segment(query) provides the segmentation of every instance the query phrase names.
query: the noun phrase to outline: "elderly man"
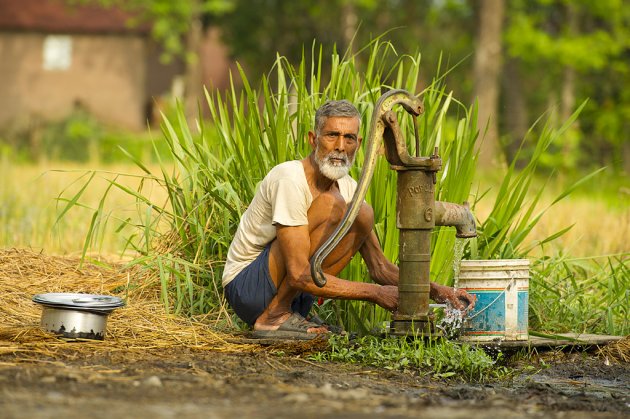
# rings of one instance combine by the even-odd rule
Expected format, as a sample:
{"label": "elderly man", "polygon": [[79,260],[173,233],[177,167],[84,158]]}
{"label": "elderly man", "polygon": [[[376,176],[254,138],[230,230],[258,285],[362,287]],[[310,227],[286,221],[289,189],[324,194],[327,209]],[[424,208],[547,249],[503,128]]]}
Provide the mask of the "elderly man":
{"label": "elderly man", "polygon": [[[356,187],[356,182],[348,174],[362,140],[359,135],[360,114],[349,101],[327,101],[316,111],[315,130],[307,134],[313,151],[305,159],[285,162],[273,168],[261,183],[250,205],[243,215],[228,254],[223,276],[223,284],[227,300],[238,316],[254,328],[253,336],[261,338],[286,338],[309,339],[330,331],[325,325],[306,320],[316,297],[363,300],[375,303],[392,312],[396,311],[398,302],[398,267],[385,258],[373,229],[373,211],[368,204],[364,203],[351,229],[321,265],[328,283],[321,289],[311,280],[309,259],[333,232],[342,219]],[[474,299],[465,292],[431,282],[430,297],[437,302],[449,302],[457,308],[463,308]],[[349,281],[336,277],[358,251],[363,257],[373,283]]]}

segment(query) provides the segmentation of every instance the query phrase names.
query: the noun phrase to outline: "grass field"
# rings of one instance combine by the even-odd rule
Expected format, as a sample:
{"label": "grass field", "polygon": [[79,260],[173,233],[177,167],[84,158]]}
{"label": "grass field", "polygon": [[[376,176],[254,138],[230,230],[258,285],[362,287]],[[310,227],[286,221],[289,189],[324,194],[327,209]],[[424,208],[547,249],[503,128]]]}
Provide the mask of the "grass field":
{"label": "grass field", "polygon": [[[103,179],[91,184],[82,197],[82,203],[90,208],[96,208],[109,183],[104,179],[114,179],[120,172],[139,176],[140,170],[132,164],[97,167],[52,162],[33,165],[14,165],[4,160],[0,167],[0,174],[3,179],[0,189],[2,204],[0,211],[0,246],[5,247],[27,247],[42,250],[50,254],[75,254],[81,252],[93,211],[75,207],[55,225],[64,203],[57,200],[60,194],[72,197],[72,191],[78,191],[87,178],[86,173],[92,170],[100,170],[97,176]],[[625,188],[619,180],[603,184],[597,180],[592,181],[550,208],[529,236],[529,240],[534,241],[548,236],[570,225],[575,225],[567,233],[550,244],[536,250],[536,255],[561,251],[574,257],[588,257],[616,254],[630,251],[627,239],[630,235],[630,188]],[[105,208],[116,218],[137,217],[138,213],[132,196],[112,188]],[[106,228],[108,232],[98,246],[90,251],[112,256],[119,254],[124,248],[124,234],[116,233],[117,224],[113,219]],[[491,209],[493,189],[498,187],[496,176],[482,175],[478,181],[480,190],[491,190],[478,204],[475,216],[482,221]],[[548,205],[562,185],[560,180],[547,186],[540,207]],[[139,183],[136,177],[118,177],[118,181],[136,189]],[[166,198],[166,191],[155,188],[149,193],[159,201]]]}
{"label": "grass field", "polygon": [[[572,229],[559,238],[531,251],[531,258],[540,261],[539,274],[531,279],[530,324],[539,330],[601,332],[612,334],[626,334],[630,328],[627,319],[628,270],[627,265],[629,249],[627,238],[630,233],[630,196],[621,180],[615,179],[604,182],[596,178],[549,208],[525,242],[537,242],[573,224]],[[100,200],[113,179],[134,190],[139,186],[139,169],[131,164],[99,167],[50,163],[34,165],[14,165],[4,160],[0,169],[4,181],[0,189],[2,199],[0,241],[2,248],[31,248],[52,255],[81,255],[95,208],[103,205],[103,213],[110,215],[108,224],[99,226],[100,239],[86,250],[91,257],[113,261],[133,258],[134,254],[123,252],[128,234],[117,232],[121,220],[140,220],[147,210],[137,206],[133,197],[116,188],[111,188],[106,203]],[[472,190],[489,191],[476,205],[476,216],[481,222],[491,210],[494,190],[498,187],[498,175],[485,173],[480,176]],[[543,209],[550,204],[559,191],[566,187],[563,181],[557,180],[546,185],[539,207]],[[71,198],[80,190],[95,170],[99,170],[78,201],[63,217],[58,218],[67,201],[58,201],[59,196]],[[166,191],[145,183],[142,194],[166,205]],[[540,182],[532,187],[532,196],[544,183]]]}
{"label": "grass field", "polygon": [[[547,179],[540,178],[531,189],[531,196],[536,190],[544,187],[543,195],[538,206],[541,210],[548,207],[545,213],[528,237],[530,241],[540,240],[573,224],[570,230],[550,244],[533,252],[536,257],[561,251],[574,257],[590,257],[630,252],[630,245],[627,240],[630,235],[630,182],[629,178],[606,177],[605,171],[588,182],[560,201],[549,207],[555,197],[571,182],[567,179],[557,177],[544,184]],[[491,209],[493,193],[498,187],[501,173],[486,173],[478,176],[481,191],[491,189],[477,207],[476,218],[483,221]]]}
{"label": "grass field", "polygon": [[[49,254],[67,255],[81,253],[91,220],[93,209],[97,207],[104,192],[109,185],[108,180],[116,179],[131,188],[138,188],[139,180],[134,176],[139,174],[137,167],[130,164],[101,167],[93,167],[86,165],[70,165],[66,163],[48,163],[28,165],[15,165],[3,160],[0,169],[0,174],[3,179],[0,189],[0,197],[2,201],[0,220],[2,227],[0,231],[0,242],[2,247],[23,247],[41,250]],[[111,212],[113,217],[109,224],[104,227],[107,232],[95,248],[90,249],[90,253],[100,253],[111,258],[121,254],[125,245],[124,235],[116,232],[118,226],[116,220],[137,216],[137,209],[133,197],[113,188],[106,203],[106,211]],[[85,208],[75,208],[56,222],[66,203],[57,199],[61,196],[73,196],[83,185],[88,178],[90,170],[99,170],[97,178],[83,194],[81,201]],[[161,191],[156,189],[154,192],[159,200]],[[119,173],[127,173],[132,176],[120,177]]]}

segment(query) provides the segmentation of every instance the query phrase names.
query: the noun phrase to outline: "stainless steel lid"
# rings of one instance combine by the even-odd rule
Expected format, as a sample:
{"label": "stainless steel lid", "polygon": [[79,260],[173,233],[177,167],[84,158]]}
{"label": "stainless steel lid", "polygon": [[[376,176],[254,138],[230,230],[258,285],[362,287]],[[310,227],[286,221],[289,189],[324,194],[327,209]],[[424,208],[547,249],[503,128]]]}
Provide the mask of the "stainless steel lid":
{"label": "stainless steel lid", "polygon": [[124,301],[118,297],[112,296],[78,293],[48,293],[44,294],[37,294],[31,300],[36,303],[52,307],[85,310],[110,311],[125,305]]}

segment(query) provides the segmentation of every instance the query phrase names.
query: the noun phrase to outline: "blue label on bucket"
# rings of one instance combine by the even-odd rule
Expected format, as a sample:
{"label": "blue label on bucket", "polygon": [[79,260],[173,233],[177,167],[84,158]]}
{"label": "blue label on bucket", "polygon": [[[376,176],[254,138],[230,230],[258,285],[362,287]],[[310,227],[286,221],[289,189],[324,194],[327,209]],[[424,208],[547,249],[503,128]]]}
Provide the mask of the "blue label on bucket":
{"label": "blue label on bucket", "polygon": [[519,332],[526,333],[528,329],[528,290],[518,290],[518,301],[517,324],[517,328]]}
{"label": "blue label on bucket", "polygon": [[494,332],[501,333],[505,333],[505,293],[501,291],[489,291],[469,290],[470,293],[477,296],[477,301],[474,309],[470,315],[469,327],[465,329],[475,335],[477,331],[484,334],[491,334]]}

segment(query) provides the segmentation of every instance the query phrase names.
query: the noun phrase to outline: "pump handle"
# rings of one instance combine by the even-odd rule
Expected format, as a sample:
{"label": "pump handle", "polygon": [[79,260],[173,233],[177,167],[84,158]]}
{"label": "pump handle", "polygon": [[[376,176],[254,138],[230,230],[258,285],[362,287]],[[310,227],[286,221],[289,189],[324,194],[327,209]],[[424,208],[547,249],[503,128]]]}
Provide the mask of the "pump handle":
{"label": "pump handle", "polygon": [[363,202],[374,171],[385,128],[390,124],[386,123],[385,118],[395,105],[400,104],[410,114],[417,116],[423,112],[423,106],[421,100],[417,97],[404,90],[397,89],[389,91],[380,97],[375,106],[373,111],[366,149],[364,162],[361,174],[356,190],[343,219],[332,234],[313,255],[310,260],[311,277],[317,286],[322,287],[326,286],[326,279],[321,266],[324,260],[339,243],[351,227],[358,213]]}

